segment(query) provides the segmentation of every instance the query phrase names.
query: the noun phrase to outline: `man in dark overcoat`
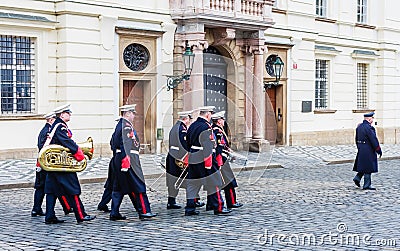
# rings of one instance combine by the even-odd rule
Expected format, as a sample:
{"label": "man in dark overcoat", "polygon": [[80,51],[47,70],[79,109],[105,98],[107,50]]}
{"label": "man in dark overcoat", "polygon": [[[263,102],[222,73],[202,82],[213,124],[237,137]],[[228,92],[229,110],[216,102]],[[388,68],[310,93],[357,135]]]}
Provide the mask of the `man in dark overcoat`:
{"label": "man in dark overcoat", "polygon": [[237,201],[235,188],[238,187],[236,179],[234,174],[230,166],[228,159],[229,153],[232,151],[229,145],[229,141],[228,136],[224,129],[225,127],[225,111],[221,111],[212,115],[213,127],[213,132],[215,136],[216,140],[216,159],[223,178],[223,188],[226,200],[226,204],[228,208],[238,208],[244,205],[238,202]]}
{"label": "man in dark overcoat", "polygon": [[212,113],[215,107],[213,106],[199,107],[199,116],[196,121],[192,123],[187,132],[187,142],[190,153],[189,158],[188,175],[186,179],[186,191],[187,203],[185,209],[185,216],[199,215],[199,211],[196,210],[196,203],[195,199],[203,185],[207,193],[207,204],[211,206],[215,215],[231,213],[231,211],[224,207],[224,202],[220,192],[220,190],[223,184],[221,176],[215,156],[215,139],[212,132],[212,128],[210,122]]}
{"label": "man in dark overcoat", "polygon": [[[37,161],[36,166],[36,174],[34,186],[35,191],[34,194],[34,204],[31,213],[31,217],[40,216],[44,216],[45,214],[42,209],[42,204],[44,199],[45,193],[45,180],[46,182],[47,171],[41,168],[39,161]],[[46,123],[41,130],[38,136],[38,140],[37,145],[39,152],[44,146],[50,132],[50,129],[56,118],[56,114],[54,112],[50,112],[44,116]],[[73,210],[65,195],[58,196],[59,201],[62,206],[65,215],[69,214]]]}
{"label": "man in dark overcoat", "polygon": [[168,189],[168,196],[167,209],[180,209],[182,206],[176,203],[176,198],[178,194],[180,188],[185,188],[184,176],[187,172],[188,160],[189,156],[188,149],[186,139],[187,130],[189,125],[192,118],[192,111],[183,111],[178,113],[178,120],[175,124],[171,129],[169,135],[169,151],[167,155],[166,162],[166,185]]}
{"label": "man in dark overcoat", "polygon": [[145,181],[139,157],[140,143],[137,133],[132,124],[134,120],[136,112],[135,105],[125,105],[120,108],[122,116],[116,126],[110,142],[112,150],[114,154],[110,162],[113,177],[112,180],[113,184],[112,189],[112,199],[110,216],[110,220],[124,220],[127,218],[119,213],[119,209],[125,194],[128,194],[131,198],[133,205],[139,213],[139,218],[142,219],[155,217],[158,214],[153,214],[151,211],[150,204],[146,192],[146,188]]}
{"label": "man in dark overcoat", "polygon": [[363,190],[375,190],[377,189],[371,186],[371,174],[378,172],[378,166],[377,155],[382,156],[382,151],[379,142],[377,138],[375,129],[372,125],[374,118],[374,112],[370,113],[364,114],[364,118],[363,122],[358,125],[356,129],[356,134],[355,139],[358,151],[356,157],[354,165],[353,170],[357,172],[356,176],[353,179],[354,182],[359,188],[361,179],[364,176]]}
{"label": "man in dark overcoat", "polygon": [[[62,195],[66,195],[72,206],[77,222],[79,223],[92,220],[96,218],[95,216],[86,215],[85,209],[80,199],[81,189],[79,181],[76,172],[56,171],[49,171],[46,178],[45,190],[46,196],[46,211],[45,224],[55,224],[65,222],[56,218],[54,208],[57,196]],[[81,161],[85,158],[83,152],[72,138],[72,133],[66,124],[70,121],[71,114],[70,105],[68,104],[57,108],[54,111],[57,117],[50,130],[49,139],[51,144],[56,144],[68,148],[73,156],[77,161]]]}

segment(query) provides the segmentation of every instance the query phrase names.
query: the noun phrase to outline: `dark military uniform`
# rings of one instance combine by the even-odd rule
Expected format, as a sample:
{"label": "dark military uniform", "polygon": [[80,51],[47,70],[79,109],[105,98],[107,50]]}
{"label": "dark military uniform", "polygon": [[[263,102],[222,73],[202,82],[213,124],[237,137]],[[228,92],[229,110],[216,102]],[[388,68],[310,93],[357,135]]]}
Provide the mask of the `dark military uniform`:
{"label": "dark military uniform", "polygon": [[104,186],[104,189],[101,201],[99,203],[97,208],[99,211],[108,212],[110,211],[107,205],[111,200],[112,198],[112,187],[113,183],[112,168],[111,163],[110,161],[108,168],[108,174],[107,179]]}
{"label": "dark military uniform", "polygon": [[[46,199],[46,222],[50,222],[54,219],[56,219],[54,208],[56,199],[56,196],[66,195],[74,211],[76,219],[78,223],[83,221],[90,220],[94,218],[86,214],[84,207],[80,199],[81,189],[79,181],[76,172],[71,172],[55,171],[53,172],[48,172],[46,179],[45,192],[47,194]],[[75,155],[78,151],[79,147],[71,138],[72,134],[63,120],[58,117],[53,124],[50,131],[55,130],[55,132],[51,140],[50,144],[57,144],[65,147],[69,149],[72,155]]]}
{"label": "dark military uniform", "polygon": [[228,208],[238,207],[242,205],[236,201],[236,194],[235,189],[238,185],[233,172],[230,166],[228,159],[228,154],[230,150],[228,138],[223,128],[222,128],[216,124],[213,124],[213,131],[216,138],[217,145],[216,148],[216,159],[221,171],[223,179],[223,189],[225,194],[226,202]]}
{"label": "dark military uniform", "polygon": [[[223,208],[224,202],[221,196],[220,190],[223,184],[215,157],[215,141],[213,135],[211,126],[208,121],[201,117],[198,117],[196,121],[189,127],[187,134],[187,140],[189,151],[190,151],[187,181],[187,205],[185,209],[185,214],[190,215],[194,214],[196,205],[195,204],[195,199],[202,185],[204,186],[207,192],[207,204],[211,206],[215,213],[221,212],[226,209]],[[205,169],[205,162],[210,158],[212,158],[212,164],[211,169]]]}
{"label": "dark military uniform", "polygon": [[[182,121],[178,120],[176,124],[172,128],[169,134],[169,152],[166,159],[166,173],[167,171],[166,180],[166,184],[168,188],[168,205],[175,205],[176,203],[175,198],[177,197],[179,190],[175,188],[175,184],[182,173],[183,169],[176,164],[176,160],[184,161],[185,156],[187,159],[188,153],[188,149],[186,140],[187,128],[185,124]],[[180,187],[185,187],[185,183],[184,181]]]}
{"label": "dark military uniform", "polygon": [[371,187],[371,173],[375,173],[378,172],[377,154],[382,155],[382,152],[376,134],[375,128],[365,119],[362,123],[357,126],[356,131],[356,135],[355,139],[358,151],[356,157],[353,169],[357,174],[353,180],[358,186],[361,179],[364,175],[364,183],[363,188],[367,189]]}
{"label": "dark military uniform", "polygon": [[[133,204],[139,213],[139,218],[149,218],[146,216],[156,216],[151,213],[150,204],[146,192],[146,187],[143,173],[140,162],[139,155],[140,145],[138,136],[132,125],[128,120],[121,118],[117,124],[111,140],[111,148],[114,154],[110,164],[111,166],[113,178],[112,179],[113,184],[112,189],[112,201],[110,218],[120,219],[121,217],[119,210],[123,198],[125,194],[128,194],[133,202]],[[127,156],[129,156],[130,162],[130,166],[127,171],[121,171],[122,161]]]}
{"label": "dark military uniform", "polygon": [[[102,198],[98,205],[97,209],[100,211],[106,212],[110,212],[110,211],[107,205],[112,199],[112,195],[114,180],[113,169],[112,165],[113,159],[116,153],[117,152],[113,151],[113,157],[110,162],[108,166],[108,174],[107,179],[105,183]],[[134,196],[134,193],[129,193],[131,194],[128,194],[137,212],[138,211],[139,213],[137,206],[136,200]],[[112,138],[110,141],[110,146],[112,149]]]}
{"label": "dark military uniform", "polygon": [[[36,176],[34,186],[35,190],[34,195],[34,203],[32,211],[32,216],[44,215],[41,207],[45,194],[44,190],[47,173],[48,172],[42,169],[38,172],[36,172]],[[50,131],[51,125],[50,123],[46,123],[40,132],[38,137],[38,141],[37,146],[40,152],[43,147],[47,139],[48,135]],[[72,210],[70,204],[65,196],[61,195],[58,198],[65,214],[69,214]],[[37,167],[40,167],[39,163],[37,163]]]}

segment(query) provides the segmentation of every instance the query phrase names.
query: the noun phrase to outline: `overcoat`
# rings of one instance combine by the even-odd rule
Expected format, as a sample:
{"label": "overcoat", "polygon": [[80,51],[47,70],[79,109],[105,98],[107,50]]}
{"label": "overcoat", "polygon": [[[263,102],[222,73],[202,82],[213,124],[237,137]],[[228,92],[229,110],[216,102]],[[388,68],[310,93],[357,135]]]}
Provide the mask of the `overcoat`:
{"label": "overcoat", "polygon": [[[146,188],[145,181],[139,157],[140,144],[138,136],[131,122],[121,117],[116,126],[110,142],[112,150],[114,154],[110,162],[112,175],[113,190],[124,194],[128,194],[132,192],[139,193],[146,193]],[[130,158],[130,167],[127,172],[121,171],[121,161],[128,155]]]}
{"label": "overcoat", "polygon": [[356,157],[354,165],[353,170],[354,171],[362,173],[373,173],[378,172],[377,152],[382,152],[377,138],[375,129],[368,121],[364,120],[362,123],[357,126],[356,131],[356,135],[355,139],[358,151]]}
{"label": "overcoat", "polygon": [[[76,172],[69,172],[55,171],[53,172],[48,172],[46,179],[45,193],[53,193],[58,196],[66,194],[69,195],[80,195],[81,189],[77,174]],[[78,146],[71,138],[72,134],[65,123],[62,119],[58,117],[54,122],[51,127],[50,132],[55,129],[55,132],[51,140],[50,144],[57,144],[68,148],[73,156],[78,150]]]}

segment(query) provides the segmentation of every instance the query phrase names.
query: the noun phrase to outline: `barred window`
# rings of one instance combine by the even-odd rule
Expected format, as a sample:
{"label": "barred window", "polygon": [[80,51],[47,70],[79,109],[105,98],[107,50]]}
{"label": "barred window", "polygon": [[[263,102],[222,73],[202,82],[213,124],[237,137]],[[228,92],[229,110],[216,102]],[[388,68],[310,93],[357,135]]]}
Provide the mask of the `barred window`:
{"label": "barred window", "polygon": [[316,0],[316,15],[322,17],[326,17],[327,1],[328,0]]}
{"label": "barred window", "polygon": [[316,61],[315,78],[315,108],[318,109],[323,109],[327,108],[328,104],[328,61],[326,60],[321,60],[317,59]]}
{"label": "barred window", "polygon": [[358,63],[357,66],[357,108],[359,109],[363,109],[368,108],[367,89],[367,71],[368,65],[364,63]]}
{"label": "barred window", "polygon": [[357,0],[357,22],[360,23],[366,23],[367,21],[367,0]]}
{"label": "barred window", "polygon": [[34,50],[34,41],[28,37],[12,36],[0,35],[0,69],[1,91],[1,114],[15,114],[32,113],[35,109],[35,99],[34,66],[35,57]]}

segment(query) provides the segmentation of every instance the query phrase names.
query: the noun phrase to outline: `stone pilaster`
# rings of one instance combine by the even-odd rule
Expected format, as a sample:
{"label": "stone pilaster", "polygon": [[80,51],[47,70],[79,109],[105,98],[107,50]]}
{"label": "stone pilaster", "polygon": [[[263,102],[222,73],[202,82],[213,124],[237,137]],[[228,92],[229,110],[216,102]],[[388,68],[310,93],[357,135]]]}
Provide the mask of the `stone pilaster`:
{"label": "stone pilaster", "polygon": [[176,44],[180,44],[181,48],[185,48],[187,41],[191,47],[193,52],[195,55],[194,63],[190,78],[189,80],[183,82],[183,110],[191,110],[200,106],[204,106],[204,94],[203,71],[203,50],[208,47],[208,43],[205,38],[204,26],[200,24],[196,23],[184,23],[178,25],[177,32],[175,36]]}

